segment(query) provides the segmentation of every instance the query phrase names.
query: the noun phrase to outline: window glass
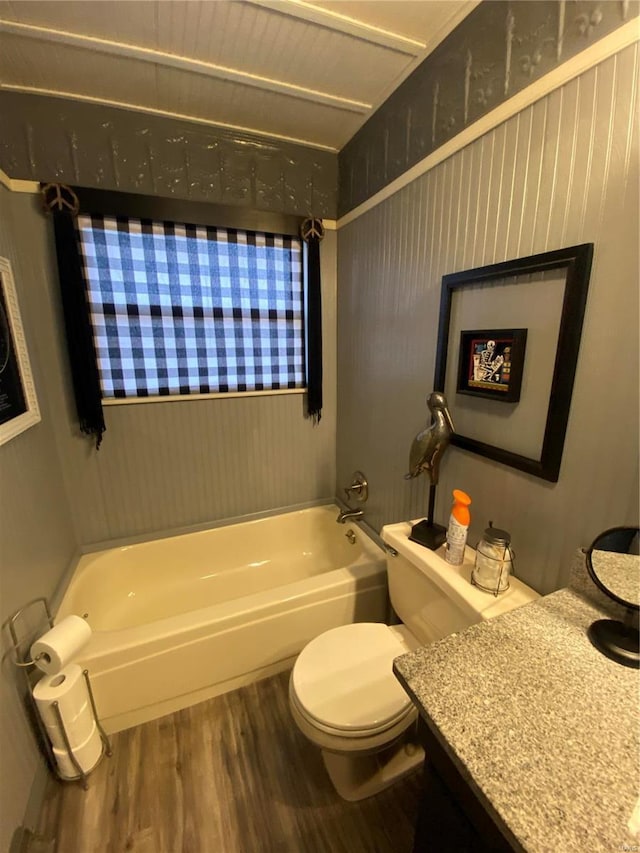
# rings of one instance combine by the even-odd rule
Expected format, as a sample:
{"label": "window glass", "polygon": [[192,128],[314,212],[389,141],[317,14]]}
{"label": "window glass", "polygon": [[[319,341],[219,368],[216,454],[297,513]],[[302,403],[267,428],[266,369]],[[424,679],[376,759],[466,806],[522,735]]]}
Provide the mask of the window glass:
{"label": "window glass", "polygon": [[301,388],[305,386],[304,307],[301,242],[296,237],[213,227],[195,226],[135,219],[79,215],[78,228],[103,397],[110,398]]}

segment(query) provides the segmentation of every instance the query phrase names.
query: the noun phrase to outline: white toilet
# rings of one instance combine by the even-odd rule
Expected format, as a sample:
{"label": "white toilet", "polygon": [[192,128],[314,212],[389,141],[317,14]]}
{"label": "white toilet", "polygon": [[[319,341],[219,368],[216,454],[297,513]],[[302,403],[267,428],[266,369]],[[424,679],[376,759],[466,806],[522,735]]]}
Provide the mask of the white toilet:
{"label": "white toilet", "polygon": [[483,620],[491,618],[538,598],[538,594],[515,578],[511,578],[511,587],[497,598],[471,585],[470,580],[475,552],[468,548],[463,566],[453,568],[443,559],[444,549],[434,552],[409,540],[410,523],[401,523],[384,527],[381,535],[387,547],[387,567],[390,599],[395,612],[404,624],[390,626],[380,623],[354,623],[331,629],[312,640],[299,655],[292,671],[289,686],[290,706],[293,718],[301,732],[321,750],[326,769],[336,790],[344,799],[354,801],[376,794],[404,776],[422,763],[424,754],[416,739],[417,711],[391,670],[394,658]]}

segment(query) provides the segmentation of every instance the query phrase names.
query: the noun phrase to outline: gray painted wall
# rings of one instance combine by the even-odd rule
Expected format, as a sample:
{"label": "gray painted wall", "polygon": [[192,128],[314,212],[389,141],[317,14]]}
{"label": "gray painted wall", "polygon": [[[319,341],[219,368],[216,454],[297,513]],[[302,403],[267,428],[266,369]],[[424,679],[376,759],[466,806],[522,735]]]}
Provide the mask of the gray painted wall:
{"label": "gray painted wall", "polygon": [[[322,246],[324,365],[324,404],[322,421],[316,427],[304,415],[303,394],[154,403],[105,407],[107,432],[99,454],[78,431],[62,331],[57,282],[52,280],[42,309],[58,343],[50,363],[56,378],[56,391],[52,393],[57,442],[77,539],[81,545],[176,529],[231,517],[332,498],[335,474],[336,233],[328,231]],[[32,113],[33,98],[8,100],[0,94],[0,101],[12,116],[3,144],[9,176],[64,179],[111,189],[124,189],[199,199],[208,193],[211,164],[203,154],[215,135],[210,131],[115,110],[88,117],[82,105],[44,99]],[[268,205],[263,196],[233,194],[235,202],[283,212],[306,213],[314,198],[325,212],[335,210],[335,156],[287,145],[271,152],[253,154],[266,170],[264,177],[279,180],[278,163],[288,163],[284,196],[277,194],[275,184]],[[225,138],[231,165],[238,176],[252,164]],[[157,144],[156,156],[164,162],[163,171],[152,171],[147,150]],[[29,167],[22,165],[22,141],[30,140],[25,150],[36,152]],[[122,162],[110,170],[112,140]],[[214,186],[208,201],[229,201],[229,196],[217,194]],[[76,158],[69,138],[77,142]]]}
{"label": "gray painted wall", "polygon": [[[52,396],[58,392],[49,370],[56,334],[43,307],[48,301],[53,275],[47,226],[36,208],[37,200],[30,196],[10,193],[0,185],[0,255],[11,261],[42,419],[42,421],[0,447],[0,619],[3,624],[14,611],[37,596],[51,596],[68,568],[76,551],[76,542],[56,445]],[[18,695],[15,669],[5,655],[2,665],[0,711],[1,801],[0,850],[8,850],[12,833],[23,819],[36,769],[42,765]],[[3,633],[3,654],[8,650],[7,635]]]}
{"label": "gray painted wall", "polygon": [[[373,526],[426,514],[427,478],[404,482],[411,440],[427,421],[426,396],[432,390],[441,278],[443,274],[584,242],[595,243],[595,256],[560,479],[554,485],[453,447],[442,463],[435,520],[447,523],[452,488],[463,488],[473,497],[470,543],[474,544],[489,520],[512,531],[519,576],[543,593],[563,585],[573,553],[609,525],[638,522],[638,206],[638,46],[634,45],[561,88],[482,137],[339,231],[338,365],[338,486],[344,484],[355,467],[365,471],[371,490],[365,516]],[[456,399],[449,400],[455,421]]]}
{"label": "gray painted wall", "polygon": [[339,153],[339,214],[344,215],[492,109],[639,13],[640,5],[637,0],[630,2],[567,2],[563,0],[483,0],[397,89]]}
{"label": "gray painted wall", "polygon": [[[0,255],[10,258],[13,268],[43,421],[0,448],[0,532],[1,536],[0,607],[3,621],[25,602],[39,595],[51,596],[65,576],[79,547],[99,541],[169,530],[240,515],[332,498],[335,482],[336,352],[336,233],[328,231],[322,249],[324,348],[324,410],[319,426],[304,416],[303,394],[190,401],[105,408],[108,431],[99,454],[78,431],[68,369],[50,223],[40,212],[38,196],[13,193],[0,186]],[[2,761],[0,851],[8,849],[12,834],[24,816],[36,770],[43,767],[18,697],[13,666],[3,666],[0,746]]]}
{"label": "gray painted wall", "polygon": [[273,139],[103,106],[29,94],[1,92],[0,97],[0,168],[12,178],[59,182],[76,185],[195,200],[305,216],[335,218],[337,206],[337,154]]}
{"label": "gray painted wall", "polygon": [[[329,232],[322,249],[325,340],[325,409],[318,428],[302,417],[302,396],[189,401],[107,408],[107,435],[98,455],[75,427],[48,223],[37,213],[35,198],[0,191],[0,252],[12,259],[44,421],[0,449],[2,549],[1,606],[3,619],[27,598],[54,592],[79,544],[148,533],[326,498],[347,483],[354,468],[363,468],[372,486],[366,519],[374,526],[425,514],[426,480],[404,482],[410,442],[426,420],[425,396],[432,388],[440,278],[448,272],[584,241],[595,242],[596,255],[560,483],[548,484],[452,447],[444,461],[437,517],[446,521],[451,487],[465,487],[474,498],[472,543],[489,518],[513,531],[520,575],[542,592],[560,585],[575,548],[610,524],[637,520],[638,480],[638,257],[638,120],[630,106],[638,70],[637,48],[630,48],[494,130],[340,232],[339,330],[336,362],[336,234]],[[14,178],[58,178],[107,187],[199,197],[210,189],[205,179],[192,187],[188,146],[166,155],[171,167],[157,184],[151,158],[123,181],[106,132],[95,152],[89,139],[76,149],[70,124],[31,125],[25,170],[3,157],[2,164]],[[2,673],[3,846],[20,820],[38,759],[14,692],[11,670]],[[308,197],[286,190],[268,209],[307,213]],[[336,363],[340,364],[337,481],[335,475]],[[613,411],[619,423],[614,452],[603,440]],[[235,199],[258,207],[257,183]],[[37,101],[25,95],[23,118]],[[330,202],[313,213],[334,215]],[[62,108],[42,101],[42,111]],[[42,159],[31,160],[29,144]]]}
{"label": "gray painted wall", "polygon": [[100,451],[96,453],[86,438],[78,434],[74,421],[60,422],[59,438],[62,461],[79,541],[84,544],[171,529],[330,498],[334,492],[335,474],[336,366],[336,232],[327,232],[322,247],[324,409],[322,419],[316,427],[304,414],[304,394],[294,394],[108,406],[104,408],[107,430]]}
{"label": "gray painted wall", "polygon": [[[79,546],[110,539],[159,531],[331,498],[335,484],[336,350],[336,233],[328,232],[322,247],[325,397],[322,421],[316,427],[304,415],[303,394],[109,407],[105,410],[108,429],[99,454],[77,430],[66,360],[50,223],[40,214],[38,197],[10,192],[0,186],[0,254],[11,259],[43,421],[0,448],[0,607],[3,621],[20,606],[40,594],[51,597],[67,573]],[[0,747],[2,760],[0,851],[8,849],[12,833],[23,819],[36,769],[43,768],[18,698],[13,666],[3,665]]]}

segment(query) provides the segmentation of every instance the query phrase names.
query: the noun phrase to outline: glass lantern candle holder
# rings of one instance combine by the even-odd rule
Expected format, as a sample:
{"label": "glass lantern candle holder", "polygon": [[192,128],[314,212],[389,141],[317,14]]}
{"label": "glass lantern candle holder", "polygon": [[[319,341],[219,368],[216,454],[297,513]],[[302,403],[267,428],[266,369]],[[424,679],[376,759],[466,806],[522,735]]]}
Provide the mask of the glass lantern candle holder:
{"label": "glass lantern candle holder", "polygon": [[508,589],[510,584],[509,580],[513,566],[514,554],[510,546],[511,536],[507,531],[493,527],[490,522],[476,548],[476,556],[471,578],[471,582],[480,589],[496,596]]}

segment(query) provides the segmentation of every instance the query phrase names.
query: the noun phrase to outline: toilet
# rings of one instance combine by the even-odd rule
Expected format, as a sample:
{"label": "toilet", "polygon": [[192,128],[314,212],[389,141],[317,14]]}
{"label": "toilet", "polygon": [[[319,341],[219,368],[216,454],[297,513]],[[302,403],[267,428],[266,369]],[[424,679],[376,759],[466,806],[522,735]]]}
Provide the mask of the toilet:
{"label": "toilet", "polygon": [[355,801],[377,794],[422,764],[424,753],[416,737],[417,710],[391,670],[394,658],[479,622],[499,615],[538,598],[538,594],[512,576],[509,590],[496,597],[471,585],[471,577],[475,552],[467,547],[463,566],[453,567],[444,560],[444,550],[432,551],[409,540],[411,524],[402,523],[384,527],[381,534],[387,550],[387,568],[390,600],[395,613],[403,624],[355,623],[333,628],[311,640],[297,658],[289,681],[289,701],[292,717],[303,735],[320,748],[325,767],[337,793],[346,800]]}

